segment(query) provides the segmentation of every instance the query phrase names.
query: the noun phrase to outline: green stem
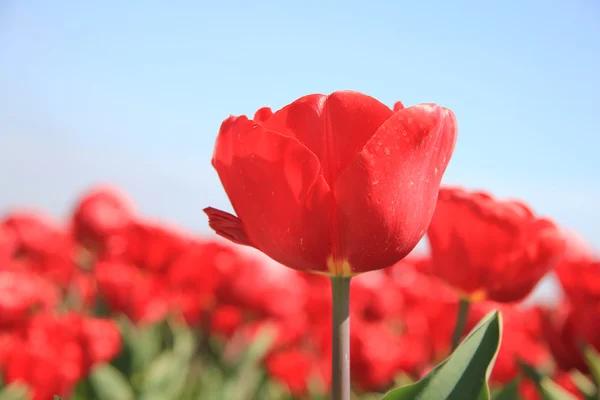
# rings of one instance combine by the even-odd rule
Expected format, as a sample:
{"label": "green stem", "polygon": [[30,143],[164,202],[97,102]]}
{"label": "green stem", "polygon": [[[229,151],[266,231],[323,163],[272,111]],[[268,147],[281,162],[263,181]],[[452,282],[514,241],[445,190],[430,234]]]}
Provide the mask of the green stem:
{"label": "green stem", "polygon": [[349,310],[350,288],[351,277],[331,277],[332,299],[332,400],[350,400],[350,319]]}
{"label": "green stem", "polygon": [[465,299],[461,298],[459,304],[459,306],[455,328],[452,338],[452,352],[457,348],[459,344],[465,328],[466,323],[469,313],[470,305],[470,301]]}

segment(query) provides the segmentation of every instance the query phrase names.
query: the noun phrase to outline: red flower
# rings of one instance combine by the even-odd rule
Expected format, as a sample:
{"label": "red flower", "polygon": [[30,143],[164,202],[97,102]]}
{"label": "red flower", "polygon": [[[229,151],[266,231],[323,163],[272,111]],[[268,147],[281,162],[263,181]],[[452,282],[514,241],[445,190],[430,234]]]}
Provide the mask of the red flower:
{"label": "red flower", "polygon": [[556,268],[556,274],[561,285],[570,303],[577,307],[586,307],[593,303],[600,304],[600,259],[586,243],[581,239],[571,234],[567,234],[567,247],[564,256],[558,264]]}
{"label": "red flower", "polygon": [[224,260],[228,261],[226,257],[231,255],[232,250],[217,243],[211,242],[204,243],[200,242],[194,242],[189,244],[185,250],[169,267],[167,278],[169,287],[173,294],[173,306],[177,312],[181,312],[185,320],[190,324],[195,324],[199,322],[203,312],[213,305],[215,301],[217,289],[222,277],[222,272],[219,268],[219,263]]}
{"label": "red flower", "polygon": [[121,341],[118,328],[113,321],[87,317],[72,313],[66,314],[39,314],[32,318],[22,338],[12,338],[12,347],[6,355],[6,349],[0,349],[5,360],[5,379],[7,383],[20,382],[28,385],[35,400],[51,400],[56,395],[68,397],[80,380],[84,378],[95,364],[108,361],[120,351]]}
{"label": "red flower", "polygon": [[451,344],[451,337],[455,327],[458,308],[458,300],[449,287],[436,277],[423,272],[427,272],[429,263],[426,258],[410,256],[386,271],[387,275],[393,280],[395,288],[404,296],[404,307],[400,314],[405,321],[406,330],[408,335],[421,337],[423,342],[430,348],[430,356],[424,361],[436,364],[446,358],[450,350]]}
{"label": "red flower", "polygon": [[40,214],[29,212],[15,212],[7,217],[3,223],[4,229],[7,229],[14,240],[12,256],[18,258],[25,268],[45,276],[65,288],[69,285],[76,268],[73,258],[74,251],[74,244],[67,232],[48,218]]}
{"label": "red flower", "polygon": [[547,219],[537,218],[527,206],[517,201],[499,201],[482,192],[468,192],[459,188],[441,188],[439,195],[437,207],[428,231],[434,273],[449,284],[463,296],[476,300],[487,299],[500,302],[510,302],[522,300],[530,293],[544,275],[553,268],[564,247],[564,243],[555,225]]}
{"label": "red flower", "polygon": [[126,195],[116,188],[102,185],[95,188],[86,193],[79,201],[74,210],[72,220],[72,231],[78,242],[95,251],[103,251],[112,246],[117,245],[121,235],[133,220],[134,216],[134,207]]}
{"label": "red flower", "polygon": [[323,388],[328,386],[328,370],[324,363],[313,353],[299,350],[288,350],[276,353],[268,358],[266,362],[266,368],[271,377],[285,385],[291,393],[296,396],[301,396],[306,394],[310,383],[314,383],[318,384]]}
{"label": "red flower", "polygon": [[81,322],[82,336],[82,345],[87,354],[88,364],[88,369],[92,368],[94,365],[111,361],[120,352],[122,343],[119,329],[114,321],[108,319],[83,317]]}
{"label": "red flower", "polygon": [[556,363],[558,368],[563,371],[568,371],[575,369],[586,372],[588,369],[581,350],[581,340],[580,333],[577,331],[579,319],[573,308],[563,304],[561,307],[555,310],[543,310],[542,319],[543,334],[549,348]]}
{"label": "red flower", "polygon": [[43,253],[52,242],[57,233],[61,230],[51,219],[43,215],[33,212],[21,211],[10,214],[3,222],[3,226],[7,229],[12,232],[16,241],[17,252],[29,254],[32,253]]}
{"label": "red flower", "polygon": [[7,361],[5,373],[5,379],[7,383],[19,382],[27,384],[32,391],[33,400],[50,400],[56,395],[68,397],[78,381],[83,378],[86,372],[84,368],[84,354],[79,337],[79,318],[75,315],[58,316],[47,314],[39,314],[31,321],[24,339],[11,353]]}
{"label": "red flower", "polygon": [[227,338],[230,338],[242,324],[243,320],[242,310],[238,307],[227,305],[216,307],[210,315],[210,333],[214,335],[221,335]]}
{"label": "red flower", "polygon": [[17,244],[16,239],[10,229],[4,225],[0,225],[0,268],[3,268],[4,264],[8,263],[15,253]]}
{"label": "red flower", "polygon": [[32,314],[38,310],[46,311],[58,304],[59,298],[59,294],[56,287],[38,275],[28,271],[16,270],[18,271],[0,271],[0,328],[14,328],[23,326]]}
{"label": "red flower", "polygon": [[189,239],[175,230],[159,224],[147,222],[134,222],[130,227],[126,234],[126,245],[123,253],[118,255],[124,260],[144,270],[156,272],[165,272],[175,260],[186,250],[189,243]]}
{"label": "red flower", "polygon": [[142,323],[150,323],[155,322],[165,317],[169,310],[170,298],[164,277],[144,273],[136,267],[126,263],[103,261],[96,264],[95,271],[99,290],[110,309],[114,312],[121,312],[128,316],[132,321]]}
{"label": "red flower", "polygon": [[212,228],[220,235],[236,243],[253,246],[284,265],[299,270],[346,276],[388,267],[407,255],[416,245],[426,230],[434,210],[440,181],[452,154],[457,134],[456,122],[452,111],[433,104],[423,104],[394,111],[373,98],[356,92],[340,91],[327,96],[318,94],[304,96],[270,116],[263,109],[254,121],[245,116],[228,118],[221,126],[212,162],[238,216],[211,208],[206,209]]}

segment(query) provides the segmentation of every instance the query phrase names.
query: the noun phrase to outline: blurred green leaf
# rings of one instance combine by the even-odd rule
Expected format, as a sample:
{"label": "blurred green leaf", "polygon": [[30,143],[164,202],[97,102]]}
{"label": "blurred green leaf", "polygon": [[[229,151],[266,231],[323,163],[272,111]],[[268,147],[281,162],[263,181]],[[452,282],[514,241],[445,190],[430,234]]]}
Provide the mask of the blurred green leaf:
{"label": "blurred green leaf", "polygon": [[515,400],[520,398],[518,391],[521,378],[516,378],[510,382],[492,396],[493,400]]}
{"label": "blurred green leaf", "polygon": [[525,375],[535,383],[538,391],[544,400],[577,400],[575,397],[554,382],[547,376],[540,373],[531,366],[521,361],[519,363],[521,368]]}
{"label": "blurred green leaf", "polygon": [[224,385],[224,373],[216,364],[212,364],[203,369],[200,375],[200,380],[199,385],[201,389],[194,400],[209,400],[221,398],[222,389]]}
{"label": "blurred green leaf", "polygon": [[91,372],[89,378],[90,384],[98,400],[133,400],[135,396],[133,389],[125,376],[120,371],[110,364],[104,364],[95,367]]}
{"label": "blurred green leaf", "polygon": [[150,364],[160,353],[162,349],[162,341],[160,324],[156,324],[151,326],[137,328],[133,331],[128,339],[128,346],[130,347],[132,356],[132,371],[135,373],[145,370]]}
{"label": "blurred green leaf", "polygon": [[383,400],[489,400],[489,390],[487,382],[500,345],[502,332],[502,320],[499,312],[495,311],[484,317],[452,354],[449,358],[439,365],[424,378],[420,381],[414,384],[393,390],[384,396]]}
{"label": "blurred green leaf", "polygon": [[570,375],[573,382],[579,391],[585,399],[590,400],[598,400],[596,385],[586,376],[579,371],[575,370]]}
{"label": "blurred green leaf", "polygon": [[590,374],[596,387],[596,388],[600,387],[600,354],[592,347],[587,344],[584,348],[583,352],[587,366],[588,366]]}
{"label": "blurred green leaf", "polygon": [[165,351],[150,365],[141,385],[139,400],[179,400],[185,389],[189,368],[189,358],[181,355],[173,351]]}
{"label": "blurred green leaf", "polygon": [[182,357],[187,358],[188,360],[192,358],[197,346],[197,339],[193,331],[187,326],[170,323],[169,325],[173,333],[174,341],[174,352]]}
{"label": "blurred green leaf", "polygon": [[19,384],[14,383],[6,386],[0,392],[0,400],[29,400],[29,392],[27,386]]}
{"label": "blurred green leaf", "polygon": [[255,394],[264,378],[264,372],[262,366],[262,361],[270,349],[275,337],[275,332],[273,328],[267,325],[262,328],[257,335],[257,338],[252,342],[239,361],[236,370],[236,379],[228,381],[224,389],[225,398],[233,400],[251,400],[255,398]]}

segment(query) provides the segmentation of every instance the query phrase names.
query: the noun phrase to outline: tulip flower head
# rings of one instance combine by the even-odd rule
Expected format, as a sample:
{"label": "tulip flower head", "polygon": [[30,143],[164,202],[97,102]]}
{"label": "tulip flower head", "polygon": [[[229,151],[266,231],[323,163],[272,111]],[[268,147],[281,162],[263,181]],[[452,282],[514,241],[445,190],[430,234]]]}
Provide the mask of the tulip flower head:
{"label": "tulip flower head", "polygon": [[564,241],[560,232],[553,222],[545,218],[537,218],[528,206],[518,201],[500,201],[485,193],[447,187],[440,190],[437,207],[428,232],[433,272],[457,291],[462,297],[473,301],[490,300],[500,302],[513,302],[523,300],[546,274],[555,267],[564,249]]}
{"label": "tulip flower head", "polygon": [[441,179],[453,152],[457,135],[455,115],[449,110],[434,104],[423,104],[404,108],[400,102],[392,109],[372,97],[352,91],[339,91],[329,95],[315,94],[303,97],[273,113],[267,108],[260,109],[253,118],[231,116],[222,123],[216,143],[212,161],[237,216],[212,208],[205,209],[211,227],[220,235],[236,243],[255,247],[278,262],[294,269],[336,276],[351,276],[364,272],[389,267],[404,257],[414,248],[426,231],[434,211]]}

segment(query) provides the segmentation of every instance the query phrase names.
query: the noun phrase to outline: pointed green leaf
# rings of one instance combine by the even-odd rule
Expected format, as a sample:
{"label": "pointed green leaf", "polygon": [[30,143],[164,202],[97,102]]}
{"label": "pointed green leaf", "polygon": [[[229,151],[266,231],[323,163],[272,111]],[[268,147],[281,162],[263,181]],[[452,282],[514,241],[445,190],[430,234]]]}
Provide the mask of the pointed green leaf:
{"label": "pointed green leaf", "polygon": [[577,400],[574,396],[558,385],[547,376],[540,373],[531,366],[521,361],[519,363],[521,368],[525,375],[535,383],[538,390],[544,400]]}
{"label": "pointed green leaf", "polygon": [[237,377],[226,384],[223,390],[227,399],[237,400],[246,399],[249,393],[255,393],[262,379],[261,374],[264,374],[261,363],[271,347],[275,336],[275,331],[269,326],[264,326],[258,334],[256,339],[250,345],[238,363],[236,370]]}
{"label": "pointed green leaf", "polygon": [[584,351],[583,352],[587,366],[588,366],[590,374],[597,388],[600,387],[600,354],[592,347],[588,345],[584,347]]}
{"label": "pointed green leaf", "polygon": [[514,400],[519,398],[518,390],[521,378],[516,378],[503,387],[503,388],[493,395],[493,400]]}
{"label": "pointed green leaf", "polygon": [[179,400],[185,388],[190,364],[188,357],[180,355],[173,351],[166,351],[159,356],[150,366],[144,377],[143,383],[140,389],[139,400]]}
{"label": "pointed green leaf", "polygon": [[502,320],[499,312],[495,311],[484,317],[448,359],[438,366],[420,381],[414,384],[394,390],[385,395],[382,400],[489,400],[489,390],[487,382],[500,345],[502,330]]}
{"label": "pointed green leaf", "polygon": [[589,378],[579,371],[576,370],[570,373],[571,379],[581,394],[585,399],[592,400],[598,400],[598,396],[596,395],[597,389],[595,385]]}
{"label": "pointed green leaf", "polygon": [[117,369],[113,366],[109,364],[104,364],[95,367],[91,372],[89,378],[90,384],[96,396],[100,400],[133,400],[135,396],[132,388],[126,377]]}
{"label": "pointed green leaf", "polygon": [[121,317],[120,326],[125,347],[123,353],[128,353],[129,358],[126,363],[128,368],[121,368],[132,375],[138,374],[149,366],[152,361],[160,354],[163,344],[163,321],[149,325],[141,326],[137,326],[129,320]]}

